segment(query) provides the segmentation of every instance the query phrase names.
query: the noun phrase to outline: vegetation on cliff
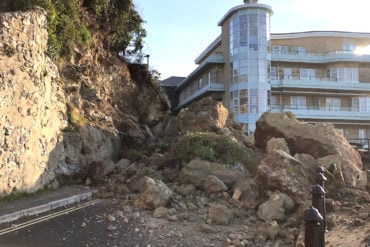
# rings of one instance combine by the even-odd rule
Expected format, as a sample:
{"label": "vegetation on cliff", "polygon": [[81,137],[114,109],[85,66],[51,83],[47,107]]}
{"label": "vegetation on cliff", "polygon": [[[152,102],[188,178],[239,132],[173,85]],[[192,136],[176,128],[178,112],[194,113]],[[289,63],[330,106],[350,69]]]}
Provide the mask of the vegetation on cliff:
{"label": "vegetation on cliff", "polygon": [[124,52],[124,54],[129,56],[136,55],[141,59],[141,50],[143,47],[143,39],[146,35],[146,31],[142,26],[143,20],[135,9],[132,0],[34,0],[16,1],[9,1],[8,9],[12,11],[19,10],[27,10],[38,6],[44,8],[48,14],[48,31],[49,35],[48,44],[48,52],[50,57],[55,61],[62,59],[69,59],[72,55],[74,47],[88,47],[91,41],[92,33],[96,31],[102,32],[104,37],[104,46],[111,51],[117,52]]}
{"label": "vegetation on cliff", "polygon": [[177,158],[185,162],[188,162],[194,158],[227,164],[232,166],[238,163],[242,163],[246,169],[251,170],[255,163],[255,156],[252,151],[248,149],[239,142],[227,136],[209,132],[192,132],[181,137],[178,142],[173,145],[172,150],[172,154]]}

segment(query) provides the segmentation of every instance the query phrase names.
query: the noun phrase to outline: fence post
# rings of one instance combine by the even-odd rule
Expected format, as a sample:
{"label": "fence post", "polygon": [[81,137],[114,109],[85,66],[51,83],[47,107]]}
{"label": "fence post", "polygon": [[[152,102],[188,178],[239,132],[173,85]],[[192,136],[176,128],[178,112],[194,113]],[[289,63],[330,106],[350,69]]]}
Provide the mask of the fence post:
{"label": "fence post", "polygon": [[317,183],[318,184],[324,188],[324,183],[327,179],[324,175],[323,173],[319,172],[317,172],[315,178],[315,180]]}
{"label": "fence post", "polygon": [[322,247],[321,242],[320,235],[322,232],[322,222],[323,218],[317,209],[312,206],[310,207],[304,211],[303,219],[305,222],[305,237],[304,241],[305,243],[305,247]]}
{"label": "fence post", "polygon": [[323,167],[320,165],[319,164],[315,171],[317,175],[317,173],[324,173],[325,171],[324,167]]}
{"label": "fence post", "polygon": [[334,172],[337,168],[335,163],[331,163],[329,166],[328,170],[332,175]]}
{"label": "fence post", "polygon": [[322,217],[323,218],[322,223],[322,229],[321,234],[319,238],[321,242],[321,246],[325,246],[325,241],[326,221],[326,214],[325,199],[325,195],[326,193],[322,186],[321,186],[317,184],[313,186],[311,191],[312,197],[312,205],[318,210]]}

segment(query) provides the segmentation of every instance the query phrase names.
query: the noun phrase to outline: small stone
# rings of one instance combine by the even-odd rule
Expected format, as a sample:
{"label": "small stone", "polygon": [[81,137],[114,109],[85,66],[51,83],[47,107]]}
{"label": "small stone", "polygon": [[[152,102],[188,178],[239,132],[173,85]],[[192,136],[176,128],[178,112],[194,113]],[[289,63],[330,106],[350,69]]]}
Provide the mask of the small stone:
{"label": "small stone", "polygon": [[85,181],[85,185],[90,186],[92,183],[92,181],[90,177],[87,177]]}
{"label": "small stone", "polygon": [[232,198],[234,201],[238,201],[242,194],[242,191],[238,188],[236,188],[233,194]]}
{"label": "small stone", "polygon": [[130,206],[126,205],[125,204],[122,208],[124,212],[129,213],[133,212],[132,211],[132,208]]}
{"label": "small stone", "polygon": [[170,216],[166,217],[169,219],[167,220],[174,221],[178,221],[178,217],[175,215]]}
{"label": "small stone", "polygon": [[117,229],[117,227],[113,225],[109,225],[107,228],[108,231],[113,231]]}
{"label": "small stone", "polygon": [[81,225],[82,228],[85,228],[86,227],[86,223],[84,221]]}
{"label": "small stone", "polygon": [[123,211],[119,211],[121,210],[117,211],[116,210],[116,214],[117,216],[122,218],[123,216],[124,218],[124,215]]}
{"label": "small stone", "polygon": [[111,214],[109,214],[108,216],[107,214],[107,219],[109,222],[113,222],[116,221],[115,216]]}
{"label": "small stone", "polygon": [[141,216],[142,215],[138,212],[136,212],[132,214],[132,218],[135,219],[139,219]]}
{"label": "small stone", "polygon": [[200,232],[211,234],[209,233],[215,233],[216,231],[217,230],[213,227],[207,224],[204,224],[200,226],[199,229]]}
{"label": "small stone", "polygon": [[169,216],[171,212],[170,209],[168,209],[164,207],[159,207],[155,209],[153,213],[153,217],[156,218],[165,218]]}

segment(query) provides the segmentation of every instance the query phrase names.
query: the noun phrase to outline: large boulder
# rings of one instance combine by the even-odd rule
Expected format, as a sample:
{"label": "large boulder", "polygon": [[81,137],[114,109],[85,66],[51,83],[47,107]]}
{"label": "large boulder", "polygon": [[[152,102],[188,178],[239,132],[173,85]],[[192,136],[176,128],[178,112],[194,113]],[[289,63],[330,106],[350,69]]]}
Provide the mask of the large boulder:
{"label": "large boulder", "polygon": [[206,185],[205,181],[208,181],[210,174],[222,181],[229,189],[238,181],[245,179],[244,173],[238,170],[231,167],[226,167],[225,165],[217,163],[201,160],[196,159],[191,161],[181,169],[179,176],[181,183],[187,183],[192,184],[198,188],[205,189],[204,185]]}
{"label": "large boulder", "polygon": [[221,102],[215,101],[211,98],[205,98],[192,104],[187,108],[180,111],[177,117],[176,122],[180,131],[183,133],[189,132],[206,131],[215,131],[225,127],[228,116],[228,110],[223,106]]}
{"label": "large boulder", "polygon": [[270,192],[269,195],[269,199],[260,205],[257,212],[258,217],[262,220],[267,221],[272,221],[276,220],[281,221],[285,219],[286,218],[286,214],[293,210],[295,206],[294,202],[289,196],[284,193],[276,192]]}
{"label": "large boulder", "polygon": [[270,138],[272,139],[268,140],[266,148],[266,152],[268,153],[274,150],[281,150],[289,154],[290,154],[290,151],[288,145],[285,140],[284,138]]}
{"label": "large boulder", "polygon": [[265,112],[256,123],[256,130],[254,134],[256,147],[266,150],[268,141],[272,138],[284,138],[288,145],[290,151],[292,155],[297,154],[309,154],[316,159],[331,155],[337,156],[337,167],[343,174],[344,183],[350,186],[360,188],[365,188],[367,184],[366,172],[362,170],[363,166],[360,155],[354,150],[343,135],[335,129],[333,125],[329,124],[311,124],[300,122],[291,112],[275,113]]}
{"label": "large boulder", "polygon": [[137,180],[132,181],[129,185],[130,189],[135,192],[140,192],[135,199],[135,205],[141,208],[148,209],[155,209],[159,207],[165,207],[168,202],[170,198],[173,194],[173,191],[166,186],[167,185],[160,180],[157,180],[150,177],[145,176]]}
{"label": "large boulder", "polygon": [[274,150],[264,156],[257,166],[254,174],[254,178],[259,187],[262,191],[267,190],[273,190],[277,189],[282,192],[286,193],[294,199],[296,203],[301,205],[310,198],[310,192],[311,188],[314,183],[315,166],[313,167],[308,167],[299,160],[280,150]]}

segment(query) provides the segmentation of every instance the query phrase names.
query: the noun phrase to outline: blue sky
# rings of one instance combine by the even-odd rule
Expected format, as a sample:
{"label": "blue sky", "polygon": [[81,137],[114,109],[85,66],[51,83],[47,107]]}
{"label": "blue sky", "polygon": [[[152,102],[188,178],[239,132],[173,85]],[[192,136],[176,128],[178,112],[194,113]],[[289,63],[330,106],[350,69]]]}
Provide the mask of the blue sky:
{"label": "blue sky", "polygon": [[[195,59],[221,32],[221,28],[217,24],[226,12],[233,7],[242,4],[244,0],[133,0],[137,10],[145,21],[144,27],[148,33],[145,39],[144,52],[150,55],[149,61],[150,67],[161,73],[161,79],[165,79],[171,76],[186,76],[196,68]],[[259,3],[270,5],[275,13],[271,18],[271,33],[324,30],[370,32],[370,17],[368,13],[370,6],[370,0],[353,0],[349,1],[327,0],[260,0]]]}

